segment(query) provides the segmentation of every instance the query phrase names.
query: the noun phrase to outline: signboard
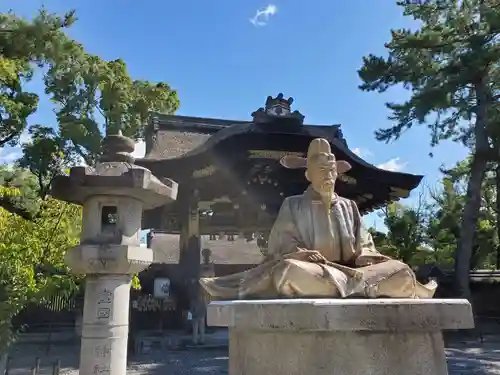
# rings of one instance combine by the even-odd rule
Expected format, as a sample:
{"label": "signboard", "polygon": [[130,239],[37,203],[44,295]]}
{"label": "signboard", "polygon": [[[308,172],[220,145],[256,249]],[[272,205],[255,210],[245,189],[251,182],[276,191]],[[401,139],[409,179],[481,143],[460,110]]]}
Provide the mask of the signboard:
{"label": "signboard", "polygon": [[154,281],[154,297],[157,298],[163,298],[165,299],[170,297],[170,285],[171,283],[169,278],[156,278]]}

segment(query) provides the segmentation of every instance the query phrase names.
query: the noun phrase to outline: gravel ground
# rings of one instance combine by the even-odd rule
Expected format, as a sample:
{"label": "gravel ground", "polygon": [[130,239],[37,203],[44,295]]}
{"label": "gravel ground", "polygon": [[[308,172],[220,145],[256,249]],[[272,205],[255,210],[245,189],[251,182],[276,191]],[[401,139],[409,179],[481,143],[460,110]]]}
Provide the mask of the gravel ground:
{"label": "gravel ground", "polygon": [[[227,374],[227,349],[219,348],[192,348],[183,350],[172,350],[163,353],[159,352],[136,356],[130,359],[127,374],[136,375],[146,374],[151,375],[218,375]],[[472,340],[465,342],[453,342],[448,345],[447,352],[450,375],[487,375],[500,374],[500,336],[481,343],[476,340]],[[43,358],[40,375],[52,375],[52,363],[59,357],[61,361],[61,375],[77,375],[77,371],[79,350],[77,346],[66,345],[52,348],[49,356],[44,355],[44,348],[28,345],[24,347],[18,347],[12,354],[11,368],[8,375],[27,375],[31,373],[30,369],[34,364],[34,359],[37,355]]]}

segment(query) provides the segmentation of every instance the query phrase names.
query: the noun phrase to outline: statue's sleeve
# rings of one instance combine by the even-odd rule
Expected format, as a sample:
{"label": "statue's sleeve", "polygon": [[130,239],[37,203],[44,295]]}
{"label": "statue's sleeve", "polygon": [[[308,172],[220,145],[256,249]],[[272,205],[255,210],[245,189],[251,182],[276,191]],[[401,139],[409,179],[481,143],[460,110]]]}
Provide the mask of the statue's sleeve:
{"label": "statue's sleeve", "polygon": [[356,237],[356,255],[354,261],[356,266],[363,266],[379,262],[390,259],[390,258],[382,254],[377,251],[372,237],[370,233],[366,229],[363,223],[362,218],[356,203],[352,201],[354,217],[354,221]]}
{"label": "statue's sleeve", "polygon": [[268,258],[278,258],[286,254],[293,253],[297,251],[300,244],[298,237],[298,232],[291,208],[290,199],[286,198],[283,202],[276,220],[270,232],[268,243]]}

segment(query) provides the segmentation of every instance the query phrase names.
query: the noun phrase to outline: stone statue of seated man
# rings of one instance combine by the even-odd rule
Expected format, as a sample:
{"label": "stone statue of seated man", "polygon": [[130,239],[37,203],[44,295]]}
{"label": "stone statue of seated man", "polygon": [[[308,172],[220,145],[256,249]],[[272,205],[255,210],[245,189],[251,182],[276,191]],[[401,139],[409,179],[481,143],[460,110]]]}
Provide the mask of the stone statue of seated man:
{"label": "stone statue of seated man", "polygon": [[335,192],[335,184],[338,176],[352,168],[346,161],[337,161],[328,141],[324,139],[314,139],[310,144],[306,158],[287,156],[280,161],[286,168],[305,168],[310,187],[301,195],[288,197],[284,201],[269,237],[267,259],[257,267],[240,273],[222,277],[202,278],[200,283],[213,300],[263,298],[342,298],[349,297],[432,298],[437,286],[434,281],[424,285],[417,281],[414,273],[408,265],[383,255],[376,250],[370,234],[365,230],[357,205],[353,201],[338,196]]}

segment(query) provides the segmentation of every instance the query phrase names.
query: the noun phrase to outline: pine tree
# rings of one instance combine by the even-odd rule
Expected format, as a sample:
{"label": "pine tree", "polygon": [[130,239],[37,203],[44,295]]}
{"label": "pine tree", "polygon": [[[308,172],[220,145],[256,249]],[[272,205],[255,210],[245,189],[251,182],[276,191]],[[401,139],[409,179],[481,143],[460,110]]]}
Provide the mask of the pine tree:
{"label": "pine tree", "polygon": [[473,243],[481,202],[481,188],[488,161],[498,161],[500,132],[498,125],[500,90],[500,0],[430,0],[420,3],[405,1],[398,2],[406,16],[412,17],[421,24],[419,30],[401,29],[392,31],[392,40],[385,45],[389,57],[368,56],[363,58],[364,66],[358,71],[363,83],[360,88],[365,91],[383,92],[394,85],[403,85],[410,93],[410,98],[402,103],[387,103],[394,125],[387,129],[381,129],[376,132],[377,140],[388,142],[399,138],[403,132],[418,124],[429,127],[432,147],[442,140],[449,139],[461,143],[470,149],[472,154],[471,169],[467,187],[467,199],[461,225],[460,238],[455,255],[455,284],[458,295],[470,298],[469,272]]}

